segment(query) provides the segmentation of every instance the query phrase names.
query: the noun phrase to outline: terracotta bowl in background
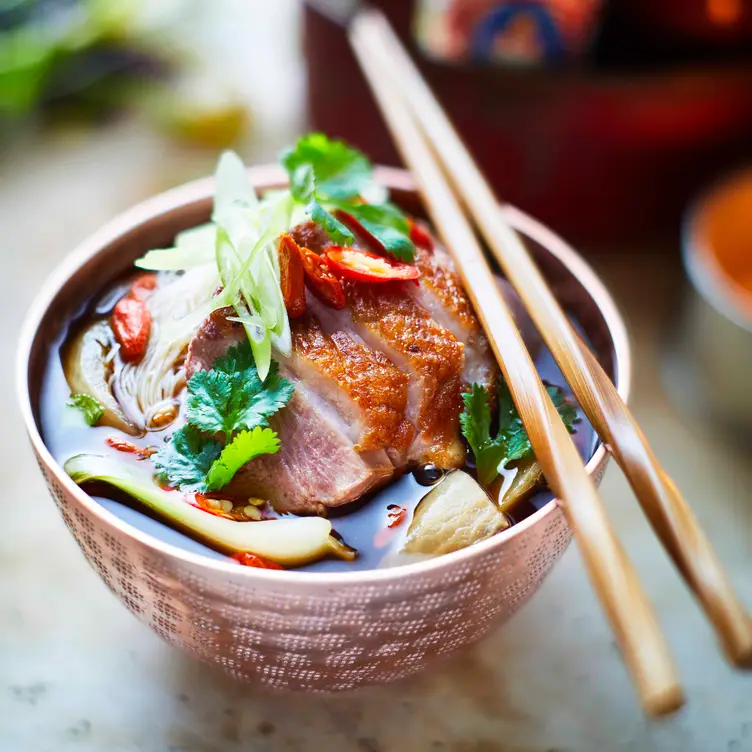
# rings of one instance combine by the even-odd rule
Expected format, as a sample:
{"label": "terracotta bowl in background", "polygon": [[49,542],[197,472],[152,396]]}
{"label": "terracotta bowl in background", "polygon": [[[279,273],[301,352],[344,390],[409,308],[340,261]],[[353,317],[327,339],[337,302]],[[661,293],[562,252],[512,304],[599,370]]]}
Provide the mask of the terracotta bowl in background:
{"label": "terracotta bowl in background", "polygon": [[[214,181],[205,179],[183,186],[144,202],[112,221],[72,252],[46,283],[31,310],[22,335],[19,356],[19,395],[27,430],[47,484],[66,523],[92,567],[129,610],[171,644],[202,660],[219,665],[236,678],[279,688],[313,691],[337,691],[386,682],[411,674],[477,640],[502,623],[534,593],[572,538],[560,506],[554,501],[509,530],[469,548],[428,561],[397,568],[347,573],[321,573],[259,570],[189,552],[142,532],[110,513],[70,480],[46,448],[40,426],[40,397],[45,364],[60,328],[88,296],[103,288],[149,248],[168,246],[176,232],[209,220]],[[630,372],[629,351],[623,323],[604,287],[578,255],[545,227],[513,207],[503,208],[508,220],[524,235],[565,309],[580,321],[601,362],[626,399]],[[409,175],[401,170],[381,168],[379,177],[391,188],[393,198],[407,210],[421,215],[420,204]],[[260,190],[285,184],[283,172],[275,167],[251,169],[250,177]],[[591,476],[599,482],[608,457],[600,447],[587,465]]]}

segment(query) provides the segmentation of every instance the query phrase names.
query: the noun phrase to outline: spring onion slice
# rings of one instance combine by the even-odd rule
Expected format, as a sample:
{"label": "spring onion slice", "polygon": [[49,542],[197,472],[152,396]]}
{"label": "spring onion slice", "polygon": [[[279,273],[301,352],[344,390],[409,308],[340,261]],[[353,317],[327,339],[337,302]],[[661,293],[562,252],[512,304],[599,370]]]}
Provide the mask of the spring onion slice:
{"label": "spring onion slice", "polygon": [[179,233],[175,239],[175,246],[171,248],[151,250],[134,263],[139,268],[155,271],[174,271],[194,268],[213,261],[213,251],[216,233],[216,226],[212,224],[204,224]]}
{"label": "spring onion slice", "polygon": [[186,327],[197,327],[212,312],[231,305],[237,314],[233,319],[242,322],[252,347],[260,377],[264,380],[270,367],[272,347],[286,357],[291,353],[290,325],[280,285],[280,270],[275,240],[289,228],[299,208],[288,190],[270,192],[260,200],[251,186],[245,167],[237,153],[224,152],[215,171],[216,187],[212,217],[212,222],[180,233],[175,239],[175,247],[150,251],[135,263],[141,268],[156,270],[182,270],[210,264],[214,267],[209,273],[223,289],[210,300],[176,322],[170,322],[165,333],[185,331]]}

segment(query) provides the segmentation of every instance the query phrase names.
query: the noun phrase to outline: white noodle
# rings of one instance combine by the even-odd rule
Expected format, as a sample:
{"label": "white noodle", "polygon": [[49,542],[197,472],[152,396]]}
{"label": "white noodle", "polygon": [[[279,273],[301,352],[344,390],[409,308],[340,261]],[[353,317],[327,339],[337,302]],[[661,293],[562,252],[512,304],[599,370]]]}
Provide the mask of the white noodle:
{"label": "white noodle", "polygon": [[[176,397],[186,384],[185,357],[186,349],[198,326],[195,322],[182,327],[179,321],[209,300],[219,284],[218,276],[213,263],[189,270],[171,282],[160,284],[156,291],[148,298],[147,304],[152,317],[151,334],[147,352],[138,364],[125,363],[113,380],[112,386],[114,394],[128,418],[141,429],[158,427],[152,423],[154,416],[164,409],[177,407]],[[169,338],[161,333],[165,328],[169,329]]]}

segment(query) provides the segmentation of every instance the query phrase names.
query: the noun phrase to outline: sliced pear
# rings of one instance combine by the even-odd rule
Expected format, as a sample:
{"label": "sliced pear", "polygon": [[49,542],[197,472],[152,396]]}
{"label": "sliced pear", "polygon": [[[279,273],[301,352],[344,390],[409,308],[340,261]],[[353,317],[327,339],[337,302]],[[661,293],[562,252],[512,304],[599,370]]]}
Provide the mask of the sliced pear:
{"label": "sliced pear", "polygon": [[98,320],[89,325],[73,336],[65,345],[62,352],[62,361],[65,377],[73,394],[87,394],[96,399],[106,409],[97,424],[117,428],[130,435],[139,435],[143,432],[128,419],[113,395],[108,381],[114,366],[108,356],[115,345],[114,336],[107,320]]}
{"label": "sliced pear", "polygon": [[331,555],[348,560],[353,559],[356,553],[331,535],[331,522],[321,517],[289,518],[256,522],[240,522],[211,514],[186,502],[179,494],[160,489],[147,477],[141,477],[128,466],[112,458],[82,453],[73,457],[65,463],[65,470],[78,485],[96,481],[107,483],[125,492],[162,518],[205,542],[211,547],[226,553],[251,552],[287,567],[301,566]]}

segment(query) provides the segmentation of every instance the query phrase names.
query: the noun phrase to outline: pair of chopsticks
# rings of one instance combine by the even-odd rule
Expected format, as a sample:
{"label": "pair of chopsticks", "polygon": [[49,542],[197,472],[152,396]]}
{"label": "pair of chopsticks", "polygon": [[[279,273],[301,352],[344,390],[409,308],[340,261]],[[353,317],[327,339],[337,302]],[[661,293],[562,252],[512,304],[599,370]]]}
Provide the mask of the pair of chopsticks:
{"label": "pair of chopsticks", "polygon": [[452,257],[494,351],[548,483],[561,502],[582,553],[585,566],[619,642],[646,712],[654,716],[673,712],[685,701],[665,640],[634,569],[614,533],[599,496],[570,437],[549,398],[503,298],[472,227],[461,206],[461,200],[506,275],[518,293],[592,425],[625,474],[656,533],[713,624],[729,661],[742,668],[752,664],[752,621],[738,599],[708,539],[672,481],[658,463],[637,423],[591,352],[578,338],[517,233],[506,222],[493,192],[385,17],[377,11],[366,10],[355,13],[349,27],[349,39],[400,153],[415,178],[428,212]]}

